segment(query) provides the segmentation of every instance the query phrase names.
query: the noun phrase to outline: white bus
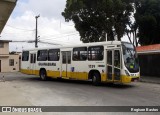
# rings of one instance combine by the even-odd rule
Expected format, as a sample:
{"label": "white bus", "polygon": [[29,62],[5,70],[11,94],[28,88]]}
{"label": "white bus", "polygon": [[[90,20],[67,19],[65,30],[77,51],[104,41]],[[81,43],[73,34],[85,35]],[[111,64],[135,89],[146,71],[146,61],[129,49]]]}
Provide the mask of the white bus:
{"label": "white bus", "polygon": [[129,83],[133,81],[137,80],[140,78],[140,74],[138,60],[137,55],[135,49],[132,44],[126,42],[116,41],[106,41],[108,42],[89,43],[78,45],[59,47],[39,48],[27,50],[23,50],[21,62],[21,72],[26,74],[39,75],[42,80],[46,80],[48,77],[55,78],[71,79],[80,80],[89,80],[91,79],[94,85],[97,85],[101,82],[124,83]]}

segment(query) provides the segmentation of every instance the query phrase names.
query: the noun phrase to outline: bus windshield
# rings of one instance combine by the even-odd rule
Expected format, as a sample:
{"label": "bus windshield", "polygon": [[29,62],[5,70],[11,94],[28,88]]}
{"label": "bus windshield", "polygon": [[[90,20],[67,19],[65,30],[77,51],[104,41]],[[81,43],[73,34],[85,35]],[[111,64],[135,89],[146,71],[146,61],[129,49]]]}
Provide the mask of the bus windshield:
{"label": "bus windshield", "polygon": [[130,71],[128,72],[134,73],[139,71],[139,66],[138,59],[135,49],[133,45],[129,43],[125,43],[125,41],[122,46],[123,50],[123,53],[124,61],[126,68]]}

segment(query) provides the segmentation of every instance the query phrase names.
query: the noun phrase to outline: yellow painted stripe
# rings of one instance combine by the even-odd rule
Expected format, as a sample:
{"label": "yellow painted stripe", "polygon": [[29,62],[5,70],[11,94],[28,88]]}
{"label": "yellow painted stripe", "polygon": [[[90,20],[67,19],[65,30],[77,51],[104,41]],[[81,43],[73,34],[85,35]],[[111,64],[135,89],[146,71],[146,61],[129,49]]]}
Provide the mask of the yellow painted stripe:
{"label": "yellow painted stripe", "polygon": [[31,70],[23,69],[21,69],[21,72],[25,74],[31,74]]}
{"label": "yellow painted stripe", "polygon": [[60,71],[54,71],[48,70],[47,72],[47,76],[50,77],[55,78],[60,77]]}
{"label": "yellow painted stripe", "polygon": [[132,82],[132,80],[131,82],[132,78],[140,78],[140,76],[131,76],[121,75],[121,82],[124,83],[128,83]]}
{"label": "yellow painted stripe", "polygon": [[65,73],[67,72],[65,71],[62,72],[62,76],[63,78],[67,78],[70,79],[68,78],[72,79],[83,80],[88,80],[88,73],[86,72],[69,72]]}
{"label": "yellow painted stripe", "polygon": [[[88,73],[86,72],[67,72],[67,77],[66,75],[66,71],[63,71],[62,74],[62,78],[66,79],[70,79],[83,80],[88,80]],[[102,73],[101,74],[101,81],[104,82],[115,82],[126,83],[130,83],[133,77],[134,78],[139,78],[139,76],[133,76],[135,77],[131,76],[121,75],[120,78],[120,80],[115,80],[111,79],[113,80],[108,80],[107,75],[108,74]],[[60,77],[60,71],[52,71],[48,70],[47,72],[47,76],[50,77],[55,78]],[[39,75],[39,70],[33,70],[21,69],[21,72],[25,74]],[[114,75],[113,76],[114,78]]]}
{"label": "yellow painted stripe", "polygon": [[141,78],[138,76],[130,76],[122,75],[120,76],[120,80],[114,80],[114,76],[113,74],[112,80],[108,80],[108,78],[107,74],[101,74],[101,81],[104,82],[113,82],[126,83],[131,83],[132,81],[131,82],[132,78]]}
{"label": "yellow painted stripe", "polygon": [[106,82],[107,80],[107,75],[103,73],[101,75],[101,80],[102,82]]}
{"label": "yellow painted stripe", "polygon": [[39,70],[32,70],[24,69],[19,70],[21,71],[21,73],[32,75],[39,75]]}

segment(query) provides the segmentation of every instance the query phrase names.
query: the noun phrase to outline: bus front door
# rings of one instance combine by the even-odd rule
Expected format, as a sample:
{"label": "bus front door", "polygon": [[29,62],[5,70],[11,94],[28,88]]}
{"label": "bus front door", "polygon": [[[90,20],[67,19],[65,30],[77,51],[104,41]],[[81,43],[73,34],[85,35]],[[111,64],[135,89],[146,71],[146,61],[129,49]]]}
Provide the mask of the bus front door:
{"label": "bus front door", "polygon": [[118,82],[119,81],[120,83],[121,78],[120,80],[120,76],[121,70],[120,72],[121,68],[120,70],[121,66],[119,65],[121,65],[120,50],[118,49],[116,50],[107,50],[107,81],[112,82]]}
{"label": "bus front door", "polygon": [[35,53],[31,53],[30,56],[30,74],[36,74],[36,54]]}
{"label": "bus front door", "polygon": [[67,78],[71,77],[71,51],[62,51],[62,65],[61,74],[62,78]]}

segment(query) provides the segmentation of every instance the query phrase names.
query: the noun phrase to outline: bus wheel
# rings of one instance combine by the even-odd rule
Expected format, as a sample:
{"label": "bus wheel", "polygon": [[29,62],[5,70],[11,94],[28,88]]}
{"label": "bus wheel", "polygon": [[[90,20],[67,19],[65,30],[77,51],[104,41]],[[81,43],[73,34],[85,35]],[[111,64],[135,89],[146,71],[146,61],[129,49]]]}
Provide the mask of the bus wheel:
{"label": "bus wheel", "polygon": [[46,71],[45,70],[41,70],[40,72],[40,76],[41,80],[45,81],[46,79],[47,81]]}
{"label": "bus wheel", "polygon": [[98,86],[99,85],[101,81],[99,73],[95,72],[97,73],[94,73],[92,77],[92,81],[93,85]]}

